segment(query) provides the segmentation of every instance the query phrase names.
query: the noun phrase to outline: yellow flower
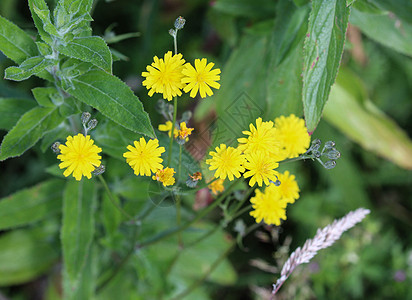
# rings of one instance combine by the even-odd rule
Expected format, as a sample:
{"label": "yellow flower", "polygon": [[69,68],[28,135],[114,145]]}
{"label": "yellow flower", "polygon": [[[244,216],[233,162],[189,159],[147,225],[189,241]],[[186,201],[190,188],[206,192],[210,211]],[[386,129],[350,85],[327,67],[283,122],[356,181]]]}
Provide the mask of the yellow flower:
{"label": "yellow flower", "polygon": [[[158,130],[161,131],[166,132],[167,130],[169,138],[171,135],[172,127],[172,123],[171,121],[167,121],[165,124],[161,124],[158,126]],[[174,131],[174,139],[175,137],[176,139],[179,134],[178,130],[175,126]]]}
{"label": "yellow flower", "polygon": [[231,147],[227,147],[225,144],[221,144],[220,147],[215,148],[216,152],[211,151],[209,154],[212,158],[206,160],[206,164],[210,165],[209,170],[216,170],[214,177],[224,179],[228,177],[230,181],[234,180],[234,176],[237,178],[241,177],[240,172],[244,172],[245,168],[244,169],[243,165],[246,159],[239,149]]}
{"label": "yellow flower", "polygon": [[159,141],[156,139],[150,140],[146,143],[145,138],[141,137],[139,142],[134,140],[134,147],[130,145],[127,146],[128,152],[123,153],[123,157],[125,157],[127,163],[131,166],[134,171],[134,175],[141,175],[150,176],[151,172],[155,172],[160,169],[164,169],[161,163],[164,160],[160,157],[161,153],[165,152],[165,147],[159,147]]}
{"label": "yellow flower", "polygon": [[173,185],[175,182],[175,178],[173,177],[175,173],[174,169],[172,168],[166,167],[165,169],[159,170],[157,171],[155,176],[152,176],[152,179],[163,183],[164,187],[165,186]]}
{"label": "yellow flower", "polygon": [[193,128],[187,128],[186,124],[185,122],[181,122],[180,125],[180,131],[179,129],[178,134],[180,138],[180,139],[184,139],[188,140],[188,136],[192,134],[190,133],[195,129]]}
{"label": "yellow flower", "polygon": [[65,144],[59,145],[60,154],[56,157],[62,161],[59,165],[59,169],[67,168],[63,174],[66,177],[73,173],[73,177],[79,182],[83,175],[90,180],[92,171],[101,164],[101,156],[97,154],[103,150],[94,144],[94,142],[89,135],[85,136],[80,133],[74,137],[68,136]]}
{"label": "yellow flower", "polygon": [[282,116],[275,119],[276,137],[280,144],[281,159],[292,158],[296,157],[306,152],[309,146],[310,142],[310,137],[307,131],[304,120],[295,116],[296,115],[292,114],[287,117]]}
{"label": "yellow flower", "polygon": [[268,154],[278,154],[279,148],[279,143],[276,139],[276,130],[272,121],[266,122],[262,122],[262,118],[258,118],[256,121],[256,128],[253,124],[250,124],[250,131],[243,131],[242,133],[248,136],[247,138],[239,138],[238,140],[239,144],[238,148],[245,153],[255,152],[262,151]]}
{"label": "yellow flower", "polygon": [[185,86],[182,82],[183,75],[182,71],[185,60],[181,58],[183,57],[182,54],[176,54],[172,56],[172,52],[170,51],[165,54],[164,59],[155,56],[152,64],[146,67],[147,72],[142,72],[142,76],[146,78],[142,83],[149,91],[150,98],[155,92],[163,94],[163,98],[171,101],[173,97],[182,95],[181,89]]}
{"label": "yellow flower", "polygon": [[276,181],[276,171],[273,170],[278,167],[279,164],[274,160],[264,154],[264,152],[252,152],[245,155],[247,160],[244,164],[244,167],[250,171],[245,172],[243,176],[246,178],[251,177],[250,182],[249,180],[249,185],[252,186],[257,182],[259,186],[262,186],[262,182],[269,186],[269,180]]}
{"label": "yellow flower", "polygon": [[287,170],[283,174],[281,173],[276,173],[277,177],[278,175],[278,180],[282,183],[276,188],[278,189],[281,196],[281,197],[287,201],[287,203],[294,203],[296,199],[300,198],[299,197],[299,193],[300,191],[294,175],[290,174]]}
{"label": "yellow flower", "polygon": [[224,179],[217,179],[209,184],[208,187],[212,192],[215,196],[216,195],[220,192],[222,192],[224,191],[224,187],[223,182],[224,184]]}
{"label": "yellow flower", "polygon": [[207,59],[205,58],[200,59],[195,59],[195,68],[190,63],[186,63],[182,72],[185,76],[182,80],[182,83],[188,84],[183,88],[184,92],[188,93],[190,90],[190,97],[194,98],[199,91],[201,97],[205,98],[207,94],[209,96],[213,95],[213,91],[209,88],[212,87],[216,89],[220,89],[220,84],[215,81],[220,81],[220,75],[221,71],[219,68],[211,70],[214,65],[214,63],[207,64]]}
{"label": "yellow flower", "polygon": [[263,222],[269,225],[275,224],[279,227],[281,219],[286,220],[286,211],[287,201],[284,199],[282,199],[280,194],[276,188],[277,188],[273,183],[267,187],[263,193],[259,190],[256,190],[255,196],[250,199],[250,201],[254,210],[250,212],[250,215],[254,217],[256,222],[259,223],[263,220]]}

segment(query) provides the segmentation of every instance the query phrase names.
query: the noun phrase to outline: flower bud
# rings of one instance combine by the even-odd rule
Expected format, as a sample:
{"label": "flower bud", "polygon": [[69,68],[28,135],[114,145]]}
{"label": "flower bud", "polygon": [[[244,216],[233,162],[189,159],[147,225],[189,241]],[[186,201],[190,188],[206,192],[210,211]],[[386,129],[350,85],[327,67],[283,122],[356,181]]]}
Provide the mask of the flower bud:
{"label": "flower bud", "polygon": [[179,16],[175,21],[174,25],[177,31],[178,30],[179,30],[183,28],[185,24],[186,20],[183,17]]}
{"label": "flower bud", "polygon": [[82,124],[86,124],[89,120],[91,116],[92,115],[88,112],[83,112],[81,116],[81,120]]}
{"label": "flower bud", "polygon": [[335,146],[335,142],[331,141],[327,141],[325,144],[325,146],[324,146],[326,149],[330,149],[334,147]]}
{"label": "flower bud", "polygon": [[332,149],[326,153],[326,155],[329,159],[334,160],[339,159],[341,155],[340,152],[335,149]]}
{"label": "flower bud", "polygon": [[51,147],[52,150],[56,155],[61,153],[60,152],[59,146],[62,144],[59,142],[55,142]]}
{"label": "flower bud", "polygon": [[330,160],[326,162],[322,165],[327,169],[332,169],[336,166],[336,162],[334,160]]}
{"label": "flower bud", "polygon": [[320,158],[321,156],[321,152],[317,150],[313,150],[315,151],[312,151],[314,157],[316,158]]}
{"label": "flower bud", "polygon": [[175,29],[171,29],[170,28],[169,33],[172,37],[176,37],[176,30]]}
{"label": "flower bud", "polygon": [[93,129],[97,126],[98,122],[96,119],[92,119],[92,120],[88,122],[87,127],[87,129],[88,131]]}
{"label": "flower bud", "polygon": [[96,167],[96,168],[92,173],[97,176],[98,175],[100,175],[104,173],[105,171],[105,167],[102,163],[99,167]]}

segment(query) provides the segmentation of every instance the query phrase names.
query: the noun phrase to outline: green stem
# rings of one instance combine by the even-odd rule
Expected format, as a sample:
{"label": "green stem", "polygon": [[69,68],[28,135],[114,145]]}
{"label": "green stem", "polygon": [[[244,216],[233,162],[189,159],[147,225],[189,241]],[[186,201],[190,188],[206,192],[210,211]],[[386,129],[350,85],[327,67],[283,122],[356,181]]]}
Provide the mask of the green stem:
{"label": "green stem", "polygon": [[103,185],[110,200],[115,207],[126,217],[130,220],[131,220],[135,219],[131,216],[125,211],[123,209],[115,200],[104,178],[102,175],[98,175],[100,176],[97,176]]}
{"label": "green stem", "polygon": [[229,186],[228,189],[209,206],[200,212],[196,217],[179,227],[169,230],[163,232],[150,239],[146,240],[136,246],[139,248],[143,248],[162,240],[170,237],[184,230],[194,223],[201,219],[205,216],[215,208],[222,202],[235,186],[237,184],[237,180]]}
{"label": "green stem", "polygon": [[170,140],[169,147],[168,159],[167,163],[167,167],[169,167],[171,162],[172,154],[173,143],[174,137],[174,132],[176,120],[177,112],[177,97],[174,97],[174,109],[172,125]]}
{"label": "green stem", "polygon": [[279,164],[291,162],[296,161],[308,159],[313,159],[313,156],[311,155],[303,155],[293,158],[286,159],[279,162]]}

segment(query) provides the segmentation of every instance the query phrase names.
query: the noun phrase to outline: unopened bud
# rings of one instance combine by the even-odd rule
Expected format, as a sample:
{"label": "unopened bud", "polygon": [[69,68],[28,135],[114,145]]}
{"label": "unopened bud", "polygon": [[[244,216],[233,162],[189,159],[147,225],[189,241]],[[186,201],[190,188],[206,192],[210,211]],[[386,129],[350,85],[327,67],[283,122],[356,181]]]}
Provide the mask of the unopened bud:
{"label": "unopened bud", "polygon": [[91,116],[92,115],[88,112],[83,112],[81,116],[81,120],[82,124],[86,124],[89,120]]}
{"label": "unopened bud", "polygon": [[60,154],[60,151],[59,146],[62,144],[59,142],[55,142],[51,147],[52,151],[56,154]]}
{"label": "unopened bud", "polygon": [[98,122],[96,119],[92,119],[92,120],[88,122],[87,127],[87,129],[88,131],[93,129],[97,126]]}
{"label": "unopened bud", "polygon": [[183,17],[179,16],[175,21],[174,25],[177,31],[178,30],[179,30],[183,28],[185,24],[186,20]]}
{"label": "unopened bud", "polygon": [[336,166],[336,162],[334,160],[330,160],[326,162],[322,165],[327,169],[332,169]]}
{"label": "unopened bud", "polygon": [[313,156],[316,158],[320,158],[321,156],[321,152],[317,150],[313,150],[315,151],[312,151]]}
{"label": "unopened bud", "polygon": [[331,141],[327,141],[325,144],[325,148],[330,149],[334,147],[335,146],[335,142]]}
{"label": "unopened bud", "polygon": [[97,176],[103,174],[105,171],[105,167],[102,163],[99,167],[96,167],[96,168],[92,173]]}
{"label": "unopened bud", "polygon": [[171,29],[170,28],[169,33],[172,37],[176,37],[176,30],[175,29]]}
{"label": "unopened bud", "polygon": [[326,155],[329,159],[334,160],[339,159],[341,155],[340,152],[335,149],[333,149],[329,151],[326,154]]}

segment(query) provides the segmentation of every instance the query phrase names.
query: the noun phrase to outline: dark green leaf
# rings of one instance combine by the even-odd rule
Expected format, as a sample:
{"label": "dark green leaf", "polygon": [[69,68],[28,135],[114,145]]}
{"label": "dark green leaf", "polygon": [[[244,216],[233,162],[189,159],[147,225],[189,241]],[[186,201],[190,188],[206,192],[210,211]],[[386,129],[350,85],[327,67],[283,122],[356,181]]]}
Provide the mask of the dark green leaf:
{"label": "dark green leaf", "polygon": [[67,56],[78,59],[82,61],[89,62],[105,70],[110,73],[112,68],[112,58],[111,53],[107,45],[103,39],[96,36],[90,37],[79,37],[75,38],[70,42],[66,45],[59,45],[57,48],[61,53]]}
{"label": "dark green leaf", "polygon": [[7,57],[19,64],[26,60],[28,58],[34,56],[38,54],[36,46],[33,40],[30,36],[17,26],[6,19],[0,16],[0,51],[4,53]]}
{"label": "dark green leaf", "polygon": [[15,157],[20,155],[30,148],[49,130],[51,130],[58,126],[64,119],[59,114],[57,108],[50,108],[36,107],[23,115],[12,130],[10,130],[3,140],[0,150],[0,160],[4,160],[11,157]]}
{"label": "dark green leaf", "polygon": [[303,83],[303,103],[306,123],[309,133],[314,131],[321,117],[324,106],[329,96],[330,89],[335,80],[339,67],[343,49],[350,8],[346,6],[346,0],[312,0],[312,10],[310,14],[308,33],[305,41]]}
{"label": "dark green leaf", "polygon": [[10,130],[17,122],[23,114],[36,106],[35,101],[31,100],[24,99],[4,98],[0,98],[0,129]]}
{"label": "dark green leaf", "polygon": [[47,59],[42,56],[34,56],[36,57],[31,57],[26,60],[18,67],[13,66],[6,69],[5,72],[5,79],[17,81],[21,81],[27,79],[33,75],[35,75],[43,71],[47,68],[55,64],[55,60]]}
{"label": "dark green leaf", "polygon": [[272,1],[262,0],[257,0],[253,1],[247,0],[219,0],[214,3],[213,8],[231,15],[250,17],[257,17],[261,18],[268,17],[275,15],[275,8],[276,4]]}
{"label": "dark green leaf", "polygon": [[408,56],[412,56],[412,26],[410,23],[402,22],[388,14],[375,14],[367,12],[362,12],[356,9],[353,9],[350,19],[350,23],[356,26],[367,36],[385,46],[393,49]]}
{"label": "dark green leaf", "polygon": [[71,180],[67,181],[66,187],[63,200],[63,217],[61,235],[63,254],[64,269],[63,274],[63,286],[65,299],[75,299],[76,294],[86,280],[84,276],[85,268],[90,252],[94,234],[94,214],[96,198],[95,192],[94,181],[92,180],[83,179],[82,181],[75,181]]}
{"label": "dark green leaf", "polygon": [[40,87],[32,89],[32,91],[33,95],[39,105],[45,107],[54,107],[57,105],[53,103],[52,98],[55,98],[59,96],[57,89],[53,87]]}
{"label": "dark green leaf", "polygon": [[71,80],[72,85],[65,84],[64,89],[70,94],[74,96],[81,101],[95,108],[107,117],[119,124],[130,130],[147,135],[151,137],[155,137],[148,114],[143,110],[143,106],[138,98],[137,98],[126,84],[116,77],[101,70],[92,70]]}
{"label": "dark green leaf", "polygon": [[50,233],[40,228],[26,229],[15,230],[5,233],[0,236],[0,286],[7,286],[25,283],[30,281],[43,274],[56,262],[59,256],[58,244],[54,240]]}
{"label": "dark green leaf", "polygon": [[412,24],[412,18],[411,20],[412,10],[412,2],[409,0],[372,0],[372,2],[380,8],[389,11],[394,14],[403,21],[407,22],[411,24]]}
{"label": "dark green leaf", "polygon": [[[46,133],[43,137],[41,141],[40,148],[43,153],[50,149],[53,144],[54,143],[58,141],[62,143],[66,141],[66,139],[69,135],[73,135],[73,131],[71,129],[69,125],[64,122],[59,125],[59,126],[52,130]],[[61,172],[59,172],[59,175],[62,175]]]}
{"label": "dark green leaf", "polygon": [[62,200],[62,190],[64,185],[64,181],[56,179],[47,181],[30,188],[18,192],[0,200],[0,230],[10,229],[10,228],[27,225],[46,218],[60,211],[61,211]]}

